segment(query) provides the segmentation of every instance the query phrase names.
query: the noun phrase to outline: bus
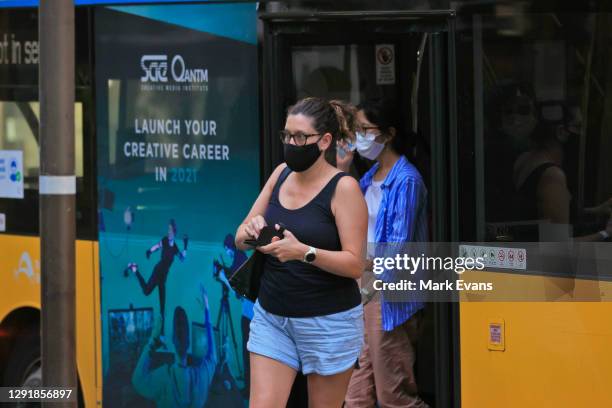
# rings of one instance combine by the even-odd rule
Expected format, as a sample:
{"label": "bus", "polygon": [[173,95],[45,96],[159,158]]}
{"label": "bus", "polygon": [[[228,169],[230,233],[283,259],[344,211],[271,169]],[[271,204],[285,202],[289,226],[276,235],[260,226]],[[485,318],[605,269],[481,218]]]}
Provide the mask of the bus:
{"label": "bus", "polygon": [[[401,108],[405,127],[414,131],[409,159],[423,175],[429,194],[428,214],[431,242],[459,245],[467,253],[491,255],[486,269],[472,276],[507,289],[506,293],[474,294],[427,303],[414,366],[420,395],[431,407],[609,406],[612,356],[607,349],[612,339],[611,287],[612,255],[608,231],[612,210],[611,155],[612,77],[609,69],[612,16],[599,4],[566,6],[560,2],[456,1],[196,1],[76,0],[75,151],[77,183],[76,301],[77,351],[80,404],[87,406],[150,406],[156,398],[139,388],[143,357],[154,370],[174,362],[175,313],[188,316],[182,332],[188,340],[188,362],[215,368],[206,406],[246,406],[249,386],[246,347],[250,305],[230,292],[223,277],[237,257],[232,234],[273,169],[284,160],[278,135],[288,106],[306,95],[354,102],[385,96]],[[38,190],[38,1],[4,0],[0,2],[0,385],[40,385],[40,256]],[[306,406],[299,377],[288,406]],[[553,166],[553,182],[531,175]],[[517,191],[530,187],[535,201],[521,200]],[[148,345],[155,333],[163,340],[150,355]],[[372,164],[364,160],[354,170],[360,175]],[[206,361],[210,349],[216,350],[217,362]],[[203,306],[202,293],[208,293],[209,311]]]}

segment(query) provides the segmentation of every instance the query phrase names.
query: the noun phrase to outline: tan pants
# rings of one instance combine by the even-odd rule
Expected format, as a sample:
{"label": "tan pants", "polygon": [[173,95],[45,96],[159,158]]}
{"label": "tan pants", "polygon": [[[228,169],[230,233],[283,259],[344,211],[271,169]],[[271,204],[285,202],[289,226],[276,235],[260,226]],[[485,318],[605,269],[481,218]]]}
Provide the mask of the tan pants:
{"label": "tan pants", "polygon": [[381,321],[381,310],[379,301],[371,301],[364,307],[365,331],[365,345],[359,360],[359,368],[354,371],[351,378],[345,402],[345,408],[373,408],[377,402],[380,408],[425,408],[429,406],[419,397],[413,369],[415,360],[415,351],[414,346],[418,336],[418,312],[402,325],[389,332],[382,331]]}

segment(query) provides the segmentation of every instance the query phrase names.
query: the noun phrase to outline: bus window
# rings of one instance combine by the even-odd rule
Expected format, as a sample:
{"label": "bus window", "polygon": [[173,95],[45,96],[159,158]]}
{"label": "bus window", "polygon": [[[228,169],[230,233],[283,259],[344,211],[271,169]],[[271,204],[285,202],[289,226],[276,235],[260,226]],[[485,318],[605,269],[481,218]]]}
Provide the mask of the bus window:
{"label": "bus window", "polygon": [[[31,102],[0,101],[0,150],[21,151],[23,155],[23,172],[24,190],[23,199],[9,198],[0,197],[0,212],[5,214],[6,222],[6,232],[14,234],[36,234],[38,230],[38,215],[39,143],[38,139],[39,125],[39,102]],[[75,105],[75,173],[77,177],[77,193],[82,192],[84,188],[83,129],[83,104],[78,101]]]}
{"label": "bus window", "polygon": [[[474,120],[459,121],[465,133],[474,130],[476,166],[473,170],[476,181],[476,232],[464,231],[464,239],[495,241],[600,241],[604,239],[610,212],[612,185],[608,176],[611,170],[608,158],[612,152],[609,134],[610,111],[606,96],[609,74],[600,62],[610,58],[610,41],[592,34],[602,28],[602,15],[581,13],[567,14],[513,14],[473,15],[473,66],[466,67],[464,84],[473,84],[474,100]],[[471,164],[465,161],[464,171]]]}
{"label": "bus window", "polygon": [[[423,33],[411,33],[402,38],[377,44],[364,42],[348,44],[326,45],[296,45],[291,47],[293,90],[296,100],[309,96],[324,96],[330,99],[340,99],[356,105],[369,100],[383,98],[396,101],[402,113],[402,125],[405,130],[413,129],[411,112],[419,112],[415,109],[419,102],[427,102],[415,99],[413,105],[410,93],[416,83],[417,57],[416,49],[422,40]],[[429,133],[425,125],[407,141],[410,148],[410,159],[417,167],[428,184],[429,181]],[[395,54],[391,60],[393,76],[385,81],[377,76],[380,65],[374,57],[383,46],[387,47]],[[357,156],[354,160],[355,175],[363,175],[371,164]],[[404,65],[412,71],[410,75],[402,75],[400,70]],[[429,112],[424,108],[420,116],[426,116]],[[426,92],[421,91],[421,100]]]}

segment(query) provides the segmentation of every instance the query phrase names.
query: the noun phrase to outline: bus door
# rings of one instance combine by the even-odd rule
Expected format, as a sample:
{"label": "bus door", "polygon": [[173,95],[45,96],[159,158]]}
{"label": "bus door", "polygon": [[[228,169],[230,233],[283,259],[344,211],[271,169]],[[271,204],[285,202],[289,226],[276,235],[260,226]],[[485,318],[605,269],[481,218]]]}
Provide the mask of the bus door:
{"label": "bus door", "polygon": [[[264,29],[263,50],[263,113],[264,117],[263,168],[265,178],[283,160],[281,144],[277,135],[284,127],[286,108],[305,96],[317,96],[348,101],[355,104],[368,99],[384,97],[395,101],[403,113],[404,127],[415,131],[417,136],[411,142],[411,160],[423,175],[429,192],[430,237],[434,241],[447,241],[455,239],[457,222],[456,199],[457,182],[452,179],[454,174],[456,141],[454,82],[454,43],[454,15],[452,11],[399,12],[352,12],[289,12],[260,14]],[[415,369],[420,396],[431,405],[439,407],[459,406],[458,362],[457,358],[458,314],[455,305],[444,303],[431,303],[425,308],[424,331],[418,345]],[[367,166],[358,172],[363,174]],[[333,163],[336,155],[329,158]]]}

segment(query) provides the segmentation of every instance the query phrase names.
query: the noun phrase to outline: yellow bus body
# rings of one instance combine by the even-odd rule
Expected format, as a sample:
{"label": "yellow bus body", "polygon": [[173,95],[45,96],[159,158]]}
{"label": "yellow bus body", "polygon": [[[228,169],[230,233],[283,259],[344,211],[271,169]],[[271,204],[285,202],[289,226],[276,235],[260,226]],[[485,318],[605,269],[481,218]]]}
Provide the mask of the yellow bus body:
{"label": "yellow bus body", "polygon": [[[99,280],[98,242],[79,239],[76,243],[76,313],[77,363],[80,382],[86,406],[95,406],[102,396],[101,379],[100,334],[99,304],[100,306]],[[0,237],[0,246],[2,253],[0,260],[0,316],[0,324],[13,312],[26,308],[40,309],[40,238],[3,234]]]}
{"label": "yellow bus body", "polygon": [[[612,382],[612,306],[612,283],[593,280],[577,280],[512,274],[512,283],[527,291],[541,291],[541,295],[557,297],[556,302],[461,302],[460,309],[461,406],[466,408],[513,407],[612,407],[612,394],[609,389]],[[504,323],[504,350],[495,350],[490,343],[490,324]],[[507,280],[508,275],[484,272],[474,280],[498,281]],[[603,302],[574,302],[572,298],[583,298],[598,293]]]}

